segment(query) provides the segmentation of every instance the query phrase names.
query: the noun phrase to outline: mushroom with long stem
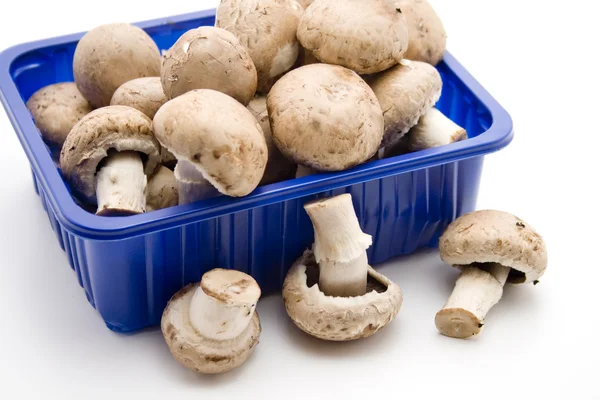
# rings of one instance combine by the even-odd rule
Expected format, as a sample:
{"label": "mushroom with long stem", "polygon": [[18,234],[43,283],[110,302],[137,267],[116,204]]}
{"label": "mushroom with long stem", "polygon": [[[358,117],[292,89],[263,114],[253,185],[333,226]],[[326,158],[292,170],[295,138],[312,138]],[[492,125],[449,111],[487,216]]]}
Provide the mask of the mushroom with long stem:
{"label": "mushroom with long stem", "polygon": [[537,283],[539,278],[544,274],[547,266],[547,249],[542,237],[527,223],[515,216],[505,212],[490,210],[484,210],[467,214],[459,218],[450,225],[440,239],[440,256],[444,262],[459,267],[462,271],[455,285],[454,290],[444,307],[437,314],[435,320],[436,327],[444,335],[456,338],[466,338],[479,334],[484,324],[484,320],[490,309],[500,301],[505,284]]}
{"label": "mushroom with long stem", "polygon": [[295,324],[302,330],[320,339],[334,341],[346,341],[369,337],[384,328],[398,315],[402,302],[402,292],[396,284],[369,266],[366,251],[372,240],[370,236],[362,232],[352,205],[351,195],[347,194],[307,203],[305,208],[313,223],[315,231],[315,242],[312,250],[307,250],[292,267],[285,278],[283,289],[283,297],[286,311]]}
{"label": "mushroom with long stem", "polygon": [[255,308],[261,295],[260,288],[254,279],[245,273],[236,270],[214,269],[203,275],[200,283],[188,285],[174,295],[163,312],[161,327],[166,342],[174,358],[187,368],[203,374],[214,374],[226,372],[238,367],[249,358],[258,342],[261,331],[260,320]]}

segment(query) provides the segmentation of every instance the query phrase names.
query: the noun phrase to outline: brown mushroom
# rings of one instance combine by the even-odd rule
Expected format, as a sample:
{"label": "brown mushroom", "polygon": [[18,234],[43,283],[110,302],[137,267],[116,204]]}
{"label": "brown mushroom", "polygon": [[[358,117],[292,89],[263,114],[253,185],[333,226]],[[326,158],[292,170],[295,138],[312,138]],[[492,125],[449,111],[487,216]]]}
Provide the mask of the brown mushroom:
{"label": "brown mushroom", "polygon": [[340,65],[351,69],[361,74],[373,74],[387,69],[401,61],[408,47],[408,30],[406,22],[398,1],[384,0],[369,0],[355,1],[350,3],[344,0],[315,0],[306,9],[300,21],[297,34],[299,40],[302,46],[314,54],[317,58],[325,63]]}
{"label": "brown mushroom", "polygon": [[203,26],[196,29],[191,30],[182,35],[164,57],[161,75],[161,80],[165,94],[171,99],[195,89],[211,89],[227,94],[246,106],[254,96],[257,88],[257,71],[247,50],[234,35],[226,30],[217,27]]}
{"label": "brown mushroom", "polygon": [[380,147],[384,130],[383,112],[375,95],[369,86],[354,72],[343,67],[325,64],[314,64],[295,69],[287,74],[276,83],[267,96],[267,104],[274,142],[283,154],[297,163],[319,171],[339,171],[349,169],[370,159]]}
{"label": "brown mushroom", "polygon": [[227,372],[242,365],[250,356],[258,343],[261,331],[260,319],[256,310],[256,305],[261,295],[260,287],[253,278],[241,272],[233,270],[215,269],[204,274],[200,283],[186,286],[172,297],[163,313],[161,327],[167,345],[175,359],[186,368],[204,374],[215,374]]}
{"label": "brown mushroom", "polygon": [[428,0],[398,0],[398,3],[406,19],[408,27],[409,43],[405,58],[412,60],[426,62],[433,65],[437,65],[442,60],[446,50],[446,45],[447,37],[445,29],[441,20]]}
{"label": "brown mushroom", "polygon": [[152,122],[146,115],[135,109],[123,106],[109,106],[94,111],[87,115],[72,129],[64,143],[60,158],[60,167],[65,178],[76,195],[85,202],[98,205],[97,215],[112,216],[138,214],[146,211],[146,193],[147,177],[153,174],[159,162],[160,145],[154,137],[152,127]]}
{"label": "brown mushroom", "polygon": [[225,29],[234,34],[247,49],[257,70],[258,84],[257,92],[267,94],[274,82],[292,67],[298,58],[299,46],[296,37],[296,31],[303,8],[294,0],[222,0],[217,8],[215,26]]}
{"label": "brown mushroom", "polygon": [[147,189],[146,202],[147,212],[163,209],[175,206],[177,206],[179,201],[178,189],[178,185],[173,171],[168,168],[160,165],[159,168],[151,178],[149,179]]}
{"label": "brown mushroom", "polygon": [[147,33],[137,26],[122,23],[99,26],[85,34],[78,44],[74,55],[73,70],[76,84],[84,97],[95,107],[101,107],[108,106],[114,93],[122,84],[137,78],[160,76],[161,56],[157,46]]}
{"label": "brown mushroom", "polygon": [[546,270],[548,259],[547,250],[544,240],[528,223],[509,213],[493,210],[483,210],[466,214],[450,224],[440,239],[439,250],[443,261],[462,270],[453,292],[443,309],[436,315],[435,322],[439,331],[444,335],[456,338],[466,338],[479,334],[484,325],[484,319],[491,308],[498,303],[503,294],[503,288],[506,282],[513,284],[537,283]]}

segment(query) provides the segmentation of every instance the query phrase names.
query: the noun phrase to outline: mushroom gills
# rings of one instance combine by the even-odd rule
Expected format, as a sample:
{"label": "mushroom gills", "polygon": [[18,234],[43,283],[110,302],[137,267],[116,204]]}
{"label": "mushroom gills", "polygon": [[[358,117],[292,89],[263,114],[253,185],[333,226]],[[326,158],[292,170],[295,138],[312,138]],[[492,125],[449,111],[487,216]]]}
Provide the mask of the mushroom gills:
{"label": "mushroom gills", "polygon": [[352,297],[365,295],[367,288],[367,278],[369,266],[366,251],[372,244],[372,237],[362,232],[360,225],[353,207],[352,198],[348,193],[336,197],[310,202],[304,206],[313,224],[315,235],[314,254],[320,270],[319,285],[320,290],[327,296],[342,297]]}
{"label": "mushroom gills", "polygon": [[178,186],[179,200],[179,204],[182,205],[218,196],[219,194],[218,190],[208,181],[204,178],[201,172],[190,162],[181,159],[177,164],[174,171]]}
{"label": "mushroom gills", "polygon": [[435,322],[437,328],[443,335],[455,338],[467,338],[479,334],[484,324],[484,319],[491,308],[499,302],[503,294],[503,287],[512,269],[497,263],[487,263],[485,264],[473,264],[464,268],[449,299],[441,311],[436,315]]}
{"label": "mushroom gills", "polygon": [[97,174],[96,189],[96,194],[98,206],[97,215],[104,216],[123,216],[139,214],[146,212],[146,196],[147,178],[144,172],[144,166],[140,155],[134,151],[127,151],[119,152],[110,150]]}

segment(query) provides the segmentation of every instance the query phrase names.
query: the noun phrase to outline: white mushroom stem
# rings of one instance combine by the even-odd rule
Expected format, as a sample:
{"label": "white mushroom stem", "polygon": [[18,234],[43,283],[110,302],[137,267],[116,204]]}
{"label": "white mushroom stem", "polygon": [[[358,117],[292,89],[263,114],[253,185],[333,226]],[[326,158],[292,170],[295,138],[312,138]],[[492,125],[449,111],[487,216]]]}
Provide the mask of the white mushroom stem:
{"label": "white mushroom stem", "polygon": [[297,168],[296,174],[296,178],[300,178],[308,176],[315,175],[316,173],[317,172],[308,167],[302,165],[298,165]]}
{"label": "white mushroom stem", "polygon": [[216,188],[203,177],[201,173],[191,162],[180,160],[177,164],[174,171],[178,186],[179,200],[179,204],[182,205],[191,203],[217,196],[219,193]]}
{"label": "white mushroom stem", "polygon": [[412,152],[442,146],[463,140],[467,138],[467,134],[466,130],[455,123],[434,107],[429,110],[420,120],[418,124],[410,130],[405,139],[408,150]]}
{"label": "white mushroom stem", "polygon": [[146,212],[146,194],[147,178],[144,172],[144,167],[139,154],[133,151],[124,151],[122,152],[115,152],[107,156],[102,167],[97,173],[96,190],[96,194],[98,205],[97,214],[105,216],[116,215],[138,214]]}
{"label": "white mushroom stem", "polygon": [[261,294],[260,289],[254,280],[250,277],[238,279],[246,274],[237,271],[213,270],[204,276],[191,301],[189,312],[190,322],[198,334],[206,338],[219,341],[234,339],[240,335],[248,326],[255,312],[256,306]]}
{"label": "white mushroom stem", "polygon": [[365,294],[368,271],[368,262],[366,251],[372,244],[372,237],[362,232],[349,193],[339,196],[309,203],[304,207],[312,221],[315,233],[314,255],[320,269],[319,287],[323,293],[329,296],[344,297],[361,296]]}
{"label": "white mushroom stem", "polygon": [[484,270],[476,266],[466,267],[456,282],[455,287],[449,299],[442,310],[437,313],[435,320],[436,326],[443,335],[456,338],[466,338],[478,334],[483,326],[485,317],[491,308],[498,303],[503,294],[503,287],[508,277],[510,269],[499,264],[492,264]]}

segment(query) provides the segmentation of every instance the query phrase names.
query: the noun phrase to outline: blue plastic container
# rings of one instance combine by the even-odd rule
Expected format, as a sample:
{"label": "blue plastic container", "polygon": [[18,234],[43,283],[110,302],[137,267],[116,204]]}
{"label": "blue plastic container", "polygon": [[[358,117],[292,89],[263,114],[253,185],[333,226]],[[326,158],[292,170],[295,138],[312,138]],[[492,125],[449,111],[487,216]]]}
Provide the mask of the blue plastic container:
{"label": "blue plastic container", "polygon": [[[371,264],[377,264],[396,256],[410,253],[421,247],[436,246],[440,235],[451,221],[475,208],[485,154],[499,150],[509,144],[513,136],[512,121],[507,113],[449,53],[438,67],[444,82],[443,94],[438,106],[441,111],[468,130],[469,140],[438,148],[367,163],[349,171],[311,176],[258,188],[249,196],[238,199],[222,197],[136,216],[113,218],[99,217],[85,211],[75,203],[25,105],[26,100],[41,87],[58,82],[73,81],[72,60],[77,43],[83,33],[25,44],[7,50],[0,55],[0,89],[2,102],[31,164],[34,184],[50,222],[90,302],[98,311],[110,329],[122,332],[133,331],[159,323],[164,306],[174,293],[188,283],[200,280],[202,273],[216,267],[237,269],[253,275],[265,293],[279,291],[286,273],[292,264],[313,241],[313,229],[302,205],[311,199],[350,192],[363,230],[373,236],[374,242],[368,253]],[[187,30],[214,23],[214,9],[202,12],[137,24],[150,34],[161,49],[167,49]]]}

